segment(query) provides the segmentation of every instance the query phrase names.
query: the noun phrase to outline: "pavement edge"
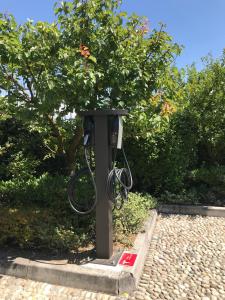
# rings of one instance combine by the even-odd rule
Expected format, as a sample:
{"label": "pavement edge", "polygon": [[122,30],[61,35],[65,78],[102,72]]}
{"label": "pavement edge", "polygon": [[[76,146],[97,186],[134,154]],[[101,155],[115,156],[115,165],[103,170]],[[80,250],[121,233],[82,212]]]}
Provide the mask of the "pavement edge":
{"label": "pavement edge", "polygon": [[184,205],[183,205],[163,204],[158,207],[158,211],[159,213],[170,214],[177,214],[196,215],[213,217],[225,217],[225,207],[205,206]]}
{"label": "pavement edge", "polygon": [[150,216],[147,220],[144,226],[144,230],[138,234],[135,240],[134,245],[131,251],[128,252],[133,252],[137,254],[137,258],[134,266],[129,272],[129,269],[124,271],[121,275],[119,279],[119,285],[118,283],[119,289],[118,294],[128,293],[132,293],[137,287],[139,281],[142,274],[145,262],[149,247],[153,234],[157,219],[157,214],[158,216],[157,210],[153,209],[154,210],[151,210]]}

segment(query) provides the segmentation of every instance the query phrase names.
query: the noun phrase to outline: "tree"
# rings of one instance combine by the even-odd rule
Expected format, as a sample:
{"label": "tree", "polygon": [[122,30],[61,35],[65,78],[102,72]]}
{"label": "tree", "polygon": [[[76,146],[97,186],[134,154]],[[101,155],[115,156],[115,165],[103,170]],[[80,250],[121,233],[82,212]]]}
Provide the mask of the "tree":
{"label": "tree", "polygon": [[49,156],[60,156],[65,158],[65,167],[67,174],[73,168],[75,157],[82,135],[82,131],[79,118],[68,118],[69,114],[72,116],[80,110],[91,108],[135,108],[144,99],[149,99],[157,88],[157,80],[180,52],[180,47],[172,42],[171,38],[165,31],[163,26],[158,30],[149,31],[146,18],[139,17],[135,15],[129,16],[120,10],[120,0],[96,0],[88,1],[74,0],[70,2],[63,2],[55,7],[57,21],[51,24],[44,22],[39,22],[35,24],[30,20],[22,25],[18,25],[12,15],[0,14],[0,88],[4,93],[4,97],[7,101],[10,113],[22,121],[31,130],[38,130],[43,137]]}
{"label": "tree", "polygon": [[225,164],[225,160],[224,156],[225,146],[224,142],[225,138],[225,84],[224,80],[225,76],[225,52],[221,58],[215,60],[210,57],[203,58],[206,64],[204,69],[198,72],[194,66],[190,67],[188,73],[188,81],[185,89],[188,103],[188,111],[191,113],[193,121],[196,125],[198,129],[195,135],[198,137],[199,149],[199,162],[201,163],[205,162],[210,165]]}

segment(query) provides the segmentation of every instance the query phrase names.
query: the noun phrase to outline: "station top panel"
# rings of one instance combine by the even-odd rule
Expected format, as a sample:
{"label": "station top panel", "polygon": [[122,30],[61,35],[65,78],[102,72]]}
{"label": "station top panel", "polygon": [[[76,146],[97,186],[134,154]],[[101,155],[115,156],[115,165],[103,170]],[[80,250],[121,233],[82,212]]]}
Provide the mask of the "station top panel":
{"label": "station top panel", "polygon": [[78,115],[83,116],[99,116],[114,115],[118,115],[120,116],[125,115],[123,116],[128,115],[128,110],[116,109],[95,109],[97,110],[92,110],[80,111],[79,110]]}

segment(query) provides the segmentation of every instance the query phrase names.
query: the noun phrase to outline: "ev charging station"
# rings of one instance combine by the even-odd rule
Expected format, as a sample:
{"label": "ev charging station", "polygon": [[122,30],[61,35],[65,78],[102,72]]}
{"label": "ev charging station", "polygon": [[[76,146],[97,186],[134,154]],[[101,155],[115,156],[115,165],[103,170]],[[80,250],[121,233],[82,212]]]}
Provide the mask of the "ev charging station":
{"label": "ev charging station", "polygon": [[[122,146],[123,128],[123,122],[122,117],[128,114],[127,110],[101,109],[96,110],[92,110],[80,112],[79,115],[83,117],[84,141],[85,156],[88,168],[85,168],[91,177],[95,192],[95,200],[92,206],[87,210],[79,211],[76,207],[76,180],[79,176],[79,172],[75,174],[70,180],[68,186],[68,196],[71,207],[77,213],[82,215],[90,213],[96,208],[96,257],[100,259],[109,259],[113,254],[113,240],[112,217],[112,210],[113,206],[120,209],[127,198],[128,192],[132,187],[133,184],[131,172]],[[116,153],[120,148],[123,154],[126,167],[120,169],[116,167]],[[91,166],[87,153],[88,149],[94,152],[95,168]],[[85,173],[82,169],[80,174]],[[119,208],[118,203],[120,203]]]}

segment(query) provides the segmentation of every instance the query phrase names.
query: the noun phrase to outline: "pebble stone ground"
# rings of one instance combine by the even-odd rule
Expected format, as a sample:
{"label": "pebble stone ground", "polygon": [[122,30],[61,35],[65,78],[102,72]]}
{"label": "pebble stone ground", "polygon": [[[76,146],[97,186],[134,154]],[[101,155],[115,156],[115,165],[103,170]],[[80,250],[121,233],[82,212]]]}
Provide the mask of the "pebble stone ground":
{"label": "pebble stone ground", "polygon": [[[143,273],[138,287],[134,294],[129,300],[152,300],[156,299],[169,300],[199,300],[225,300],[225,218],[218,218],[210,217],[170,215],[168,216],[159,216],[150,246]],[[127,295],[118,297],[114,296],[58,286],[51,285],[7,276],[0,275],[0,300],[18,300],[22,299],[27,300],[31,299],[36,300],[106,300],[122,300],[127,299]]]}
{"label": "pebble stone ground", "polygon": [[143,274],[134,297],[130,298],[132,300],[148,300],[152,299],[179,300],[185,299],[189,300],[220,300],[225,299],[225,218],[221,218],[194,216],[188,216],[170,215],[159,217],[150,247]]}

